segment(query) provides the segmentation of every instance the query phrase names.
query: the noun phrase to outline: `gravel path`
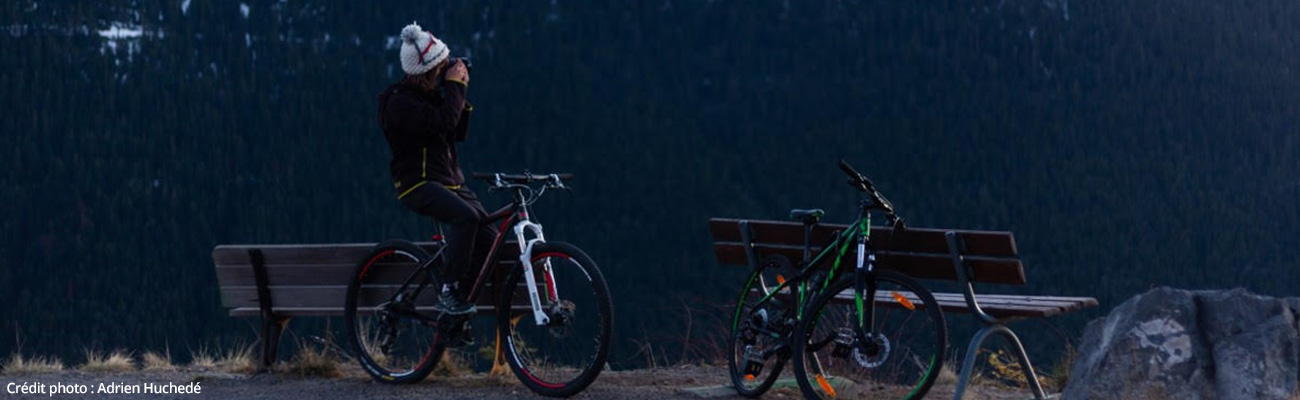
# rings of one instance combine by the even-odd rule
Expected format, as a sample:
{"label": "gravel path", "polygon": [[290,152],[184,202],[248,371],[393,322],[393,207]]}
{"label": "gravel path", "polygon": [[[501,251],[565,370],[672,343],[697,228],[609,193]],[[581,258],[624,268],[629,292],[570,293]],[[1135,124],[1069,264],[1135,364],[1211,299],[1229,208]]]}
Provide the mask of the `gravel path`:
{"label": "gravel path", "polygon": [[[376,383],[357,371],[344,371],[343,376],[334,378],[303,378],[285,374],[241,375],[188,369],[168,372],[88,373],[71,371],[58,373],[22,376],[0,375],[0,385],[40,383],[45,385],[45,394],[12,394],[5,387],[0,398],[27,399],[255,399],[278,400],[356,399],[479,399],[491,400],[542,399],[517,382],[513,376],[493,377],[482,374],[469,374],[452,377],[432,377],[415,385],[389,385]],[[698,396],[682,389],[721,385],[726,383],[726,367],[688,366],[672,368],[604,372],[593,385],[572,399],[688,400],[699,400]],[[145,384],[164,385],[169,383],[180,386],[188,385],[197,380],[200,394],[96,394],[99,384],[109,385],[116,383],[143,388]],[[977,387],[975,391],[967,395],[967,399],[1009,400],[1030,397],[1027,392],[988,387]],[[83,385],[89,394],[48,394],[55,383]],[[797,388],[776,388],[761,398],[768,399],[802,399]],[[952,398],[952,385],[937,385],[926,398],[937,399]],[[718,399],[737,400],[742,398],[724,390]]]}

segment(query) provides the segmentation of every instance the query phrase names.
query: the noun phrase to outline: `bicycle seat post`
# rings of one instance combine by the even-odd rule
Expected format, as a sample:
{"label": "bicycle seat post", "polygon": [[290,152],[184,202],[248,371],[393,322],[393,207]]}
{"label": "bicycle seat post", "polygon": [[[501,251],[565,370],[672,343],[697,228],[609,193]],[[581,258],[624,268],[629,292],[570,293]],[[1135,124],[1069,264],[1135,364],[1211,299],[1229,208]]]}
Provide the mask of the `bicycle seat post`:
{"label": "bicycle seat post", "polygon": [[803,251],[803,257],[802,264],[806,264],[810,262],[811,258],[811,236],[814,226],[818,223],[814,220],[806,219],[804,221],[804,241],[805,243]]}
{"label": "bicycle seat post", "polygon": [[445,237],[442,225],[439,221],[435,219],[434,221],[435,233],[431,239],[435,242],[441,242],[445,241]]}
{"label": "bicycle seat post", "polygon": [[803,264],[807,264],[811,259],[811,235],[814,228],[824,214],[821,209],[793,209],[790,213],[790,218],[801,221],[804,226],[804,239]]}

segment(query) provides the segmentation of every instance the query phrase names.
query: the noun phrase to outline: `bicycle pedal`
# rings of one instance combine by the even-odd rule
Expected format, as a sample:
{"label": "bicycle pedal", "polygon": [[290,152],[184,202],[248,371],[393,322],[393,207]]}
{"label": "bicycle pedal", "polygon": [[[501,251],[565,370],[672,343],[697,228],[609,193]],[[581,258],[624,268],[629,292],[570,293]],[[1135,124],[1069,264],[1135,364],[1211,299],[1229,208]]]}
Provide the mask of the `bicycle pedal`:
{"label": "bicycle pedal", "polygon": [[464,321],[466,323],[453,325],[445,334],[447,338],[445,342],[446,346],[452,348],[460,348],[474,345],[476,341],[471,332],[468,321]]}
{"label": "bicycle pedal", "polygon": [[451,338],[447,341],[446,346],[450,348],[459,348],[470,347],[477,343],[476,342],[475,338],[469,335],[459,335]]}
{"label": "bicycle pedal", "polygon": [[763,365],[763,358],[761,353],[754,348],[754,346],[745,346],[744,357],[745,363],[742,369],[745,375],[757,375],[762,371]]}

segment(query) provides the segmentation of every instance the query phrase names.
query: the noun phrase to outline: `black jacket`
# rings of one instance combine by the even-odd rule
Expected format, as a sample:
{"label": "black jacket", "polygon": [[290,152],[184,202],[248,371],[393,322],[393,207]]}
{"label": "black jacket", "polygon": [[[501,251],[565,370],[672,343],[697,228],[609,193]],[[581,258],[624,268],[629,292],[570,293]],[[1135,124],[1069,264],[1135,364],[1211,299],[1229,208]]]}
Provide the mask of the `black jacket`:
{"label": "black jacket", "polygon": [[390,146],[392,157],[390,168],[398,198],[423,182],[433,182],[452,187],[464,184],[464,177],[458,164],[455,143],[466,140],[469,116],[473,108],[466,100],[466,86],[458,82],[444,80],[436,91],[429,91],[408,83],[393,84],[378,96],[379,109],[378,118],[379,124]]}

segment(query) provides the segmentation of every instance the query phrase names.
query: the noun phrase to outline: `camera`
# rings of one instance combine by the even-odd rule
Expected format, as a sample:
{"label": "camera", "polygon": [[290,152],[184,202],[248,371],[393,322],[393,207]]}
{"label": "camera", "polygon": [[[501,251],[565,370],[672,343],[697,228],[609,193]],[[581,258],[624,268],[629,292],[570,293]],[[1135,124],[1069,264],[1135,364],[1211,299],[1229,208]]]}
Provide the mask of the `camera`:
{"label": "camera", "polygon": [[472,63],[470,57],[458,57],[451,60],[453,66],[456,61],[462,61],[467,71],[472,71]]}

